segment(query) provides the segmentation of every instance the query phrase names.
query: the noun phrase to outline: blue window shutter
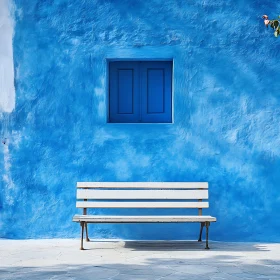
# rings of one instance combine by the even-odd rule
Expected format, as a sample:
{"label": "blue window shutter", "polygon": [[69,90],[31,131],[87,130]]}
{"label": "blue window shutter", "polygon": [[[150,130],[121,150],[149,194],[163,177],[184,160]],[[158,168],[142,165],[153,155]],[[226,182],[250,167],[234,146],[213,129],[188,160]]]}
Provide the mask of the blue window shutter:
{"label": "blue window shutter", "polygon": [[139,91],[139,62],[131,62],[119,61],[117,62],[110,62],[109,69],[110,67],[109,74],[109,121],[117,123],[118,122],[123,123],[140,122]]}
{"label": "blue window shutter", "polygon": [[140,97],[141,99],[141,122],[150,123],[172,123],[172,62],[164,62],[160,61],[158,62],[140,62],[141,89]]}

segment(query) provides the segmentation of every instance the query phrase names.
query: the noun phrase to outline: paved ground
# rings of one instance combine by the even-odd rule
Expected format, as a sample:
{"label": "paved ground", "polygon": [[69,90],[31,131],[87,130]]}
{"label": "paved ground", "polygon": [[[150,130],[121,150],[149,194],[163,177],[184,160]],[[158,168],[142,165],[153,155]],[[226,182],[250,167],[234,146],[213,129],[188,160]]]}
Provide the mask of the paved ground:
{"label": "paved ground", "polygon": [[6,240],[0,239],[0,279],[26,279],[30,280],[37,279],[77,279],[81,280],[85,279],[136,280],[142,279],[165,280],[191,280],[195,279],[204,280],[208,279],[215,280],[225,279],[229,280],[248,279],[280,279],[280,244],[230,243],[211,242],[211,251],[204,250],[204,244],[195,242],[170,242],[164,243],[142,242],[93,242],[85,243],[87,250],[79,251],[79,240],[68,239],[40,240]]}

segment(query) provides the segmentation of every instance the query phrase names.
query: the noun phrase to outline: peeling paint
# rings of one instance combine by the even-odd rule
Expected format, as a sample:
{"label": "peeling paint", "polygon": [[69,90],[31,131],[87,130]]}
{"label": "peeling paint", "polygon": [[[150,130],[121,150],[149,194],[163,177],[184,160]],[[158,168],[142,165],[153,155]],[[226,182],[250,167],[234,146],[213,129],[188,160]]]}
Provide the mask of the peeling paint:
{"label": "peeling paint", "polygon": [[15,194],[14,191],[16,188],[12,179],[11,173],[10,171],[11,167],[10,156],[9,148],[7,140],[6,141],[3,151],[4,149],[4,165],[3,180],[6,186],[5,191],[5,198],[8,206],[12,206],[13,205],[16,198],[14,195]]}

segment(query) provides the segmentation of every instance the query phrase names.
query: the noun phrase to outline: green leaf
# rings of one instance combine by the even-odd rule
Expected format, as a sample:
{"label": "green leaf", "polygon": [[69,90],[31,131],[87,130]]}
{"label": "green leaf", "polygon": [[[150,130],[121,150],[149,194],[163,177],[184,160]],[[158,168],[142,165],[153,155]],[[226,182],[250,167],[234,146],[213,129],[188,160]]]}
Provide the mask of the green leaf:
{"label": "green leaf", "polygon": [[274,33],[274,36],[277,37],[278,37],[278,31],[277,29]]}
{"label": "green leaf", "polygon": [[278,27],[279,23],[277,20],[273,20],[271,23],[271,27],[274,29],[276,29]]}

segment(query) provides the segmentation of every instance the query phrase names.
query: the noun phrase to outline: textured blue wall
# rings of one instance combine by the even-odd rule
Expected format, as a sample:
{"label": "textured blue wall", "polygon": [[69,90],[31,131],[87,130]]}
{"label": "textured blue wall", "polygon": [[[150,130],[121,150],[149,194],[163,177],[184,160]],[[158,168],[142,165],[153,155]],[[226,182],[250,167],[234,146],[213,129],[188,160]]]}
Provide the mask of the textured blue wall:
{"label": "textured blue wall", "polygon": [[[71,222],[75,209],[75,185],[77,181],[208,181],[210,185],[210,210],[205,212],[217,216],[218,223],[211,225],[211,239],[218,240],[253,241],[280,241],[280,186],[280,91],[279,68],[280,40],[273,37],[272,30],[266,30],[260,17],[264,13],[277,16],[280,10],[280,4],[276,1],[231,1],[215,0],[195,1],[157,0],[143,1],[61,0],[35,1],[15,0],[16,9],[15,16],[14,54],[16,97],[16,109],[12,114],[1,113],[1,137],[6,139],[1,145],[1,157],[0,166],[2,175],[0,201],[0,236],[11,238],[79,237],[80,226]],[[174,58],[174,124],[107,124],[107,60],[111,58],[143,59]],[[157,239],[190,239],[198,237],[198,225],[167,224],[163,225],[92,225],[89,232],[96,238]]]}

